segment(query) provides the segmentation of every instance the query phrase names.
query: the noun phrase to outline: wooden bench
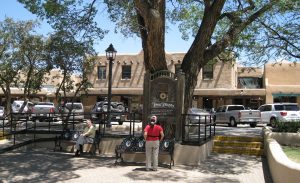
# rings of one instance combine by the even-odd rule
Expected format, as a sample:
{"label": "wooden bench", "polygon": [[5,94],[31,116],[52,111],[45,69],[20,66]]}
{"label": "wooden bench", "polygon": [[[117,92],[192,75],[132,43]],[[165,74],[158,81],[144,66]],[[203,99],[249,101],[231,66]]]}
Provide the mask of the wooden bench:
{"label": "wooden bench", "polygon": [[[57,151],[57,149],[60,151],[62,151],[62,143],[65,143],[70,144],[74,146],[75,145],[78,138],[81,132],[79,131],[73,131],[65,130],[60,136],[56,136],[55,139],[55,144],[54,151]],[[97,129],[96,131],[95,138],[94,137],[93,143],[87,143],[88,147],[86,147],[87,151],[92,153],[92,155],[95,155],[96,153],[97,148],[100,155],[100,149],[99,145],[101,138],[100,133]]]}
{"label": "wooden bench", "polygon": [[[116,158],[115,162],[115,166],[118,163],[124,163],[124,159],[122,155],[125,154],[131,154],[140,153],[145,154],[145,141],[143,137],[128,137],[124,139],[123,140],[121,144],[116,146],[115,151]],[[170,170],[174,164],[173,153],[174,155],[174,148],[175,140],[173,139],[164,139],[164,140],[160,142],[159,153],[159,155],[169,155],[170,157],[170,161],[169,166]]]}

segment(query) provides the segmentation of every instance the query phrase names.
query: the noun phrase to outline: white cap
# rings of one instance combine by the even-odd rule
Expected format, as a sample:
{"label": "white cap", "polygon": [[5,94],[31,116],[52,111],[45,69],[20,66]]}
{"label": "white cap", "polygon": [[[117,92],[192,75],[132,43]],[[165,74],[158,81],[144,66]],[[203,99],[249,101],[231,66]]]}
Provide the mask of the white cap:
{"label": "white cap", "polygon": [[157,116],[153,115],[152,117],[151,115],[150,122],[152,122],[156,123],[157,121]]}

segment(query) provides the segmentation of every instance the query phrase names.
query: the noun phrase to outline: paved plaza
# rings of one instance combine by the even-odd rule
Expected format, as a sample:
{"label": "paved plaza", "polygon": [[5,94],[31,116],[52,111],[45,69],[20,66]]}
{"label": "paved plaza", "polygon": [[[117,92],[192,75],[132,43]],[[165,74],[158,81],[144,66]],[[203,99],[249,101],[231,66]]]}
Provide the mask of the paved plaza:
{"label": "paved plaza", "polygon": [[109,183],[120,182],[189,182],[193,183],[198,182],[243,183],[254,183],[271,182],[269,177],[265,159],[263,158],[252,156],[229,155],[223,154],[213,154],[202,164],[198,166],[191,166],[175,165],[171,170],[161,164],[158,172],[146,172],[144,168],[144,164],[139,164],[131,163],[114,166],[114,157],[99,157],[101,156],[75,158],[69,153],[50,152],[42,149],[34,148],[36,149],[29,149],[2,154],[0,156],[1,161],[0,176],[2,182],[81,182],[88,183],[97,182]]}
{"label": "paved plaza", "polygon": [[[13,182],[78,182],[91,183],[95,182],[99,183],[130,182],[180,182],[195,183],[199,182],[227,183],[272,183],[270,177],[266,159],[261,157],[241,155],[217,154],[211,154],[206,161],[197,166],[192,166],[176,165],[170,169],[163,165],[159,165],[159,172],[146,172],[144,168],[144,164],[130,163],[115,166],[115,161],[114,157],[102,157],[98,155],[93,157],[88,155],[78,158],[74,158],[72,153],[54,152],[51,150],[41,146],[37,144],[25,147],[12,151],[0,154],[0,182],[6,183]],[[217,129],[217,134],[224,133],[224,129],[228,131],[229,135],[233,135],[237,131],[245,131],[246,134],[253,133],[252,135],[259,134],[262,128],[251,128],[242,126],[233,130],[227,127],[222,127]]]}

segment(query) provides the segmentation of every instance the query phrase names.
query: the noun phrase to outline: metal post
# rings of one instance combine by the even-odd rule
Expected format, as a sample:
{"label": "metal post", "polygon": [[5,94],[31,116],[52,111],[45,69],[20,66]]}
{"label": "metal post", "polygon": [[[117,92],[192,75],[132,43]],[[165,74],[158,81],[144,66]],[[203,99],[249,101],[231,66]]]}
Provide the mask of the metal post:
{"label": "metal post", "polygon": [[111,105],[112,89],[112,67],[113,61],[116,57],[116,55],[117,51],[114,48],[112,44],[110,44],[108,48],[104,51],[106,51],[106,57],[109,61],[109,65],[108,86],[108,99],[107,118],[107,127],[111,127]]}
{"label": "metal post", "polygon": [[109,61],[109,73],[108,77],[109,75],[108,80],[108,102],[107,115],[108,113],[107,127],[111,127],[111,105],[112,89],[112,66],[113,58],[110,58]]}

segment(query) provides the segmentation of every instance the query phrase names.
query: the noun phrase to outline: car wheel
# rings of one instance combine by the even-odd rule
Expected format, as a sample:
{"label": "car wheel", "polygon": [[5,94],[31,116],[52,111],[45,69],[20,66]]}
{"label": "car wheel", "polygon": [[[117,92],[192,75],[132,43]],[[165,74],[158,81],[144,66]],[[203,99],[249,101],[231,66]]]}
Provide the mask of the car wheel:
{"label": "car wheel", "polygon": [[275,128],[276,126],[276,118],[271,118],[270,120],[270,124],[272,128]]}
{"label": "car wheel", "polygon": [[119,121],[118,124],[121,125],[124,123],[121,121]]}
{"label": "car wheel", "polygon": [[230,118],[229,126],[234,127],[238,126],[237,125],[234,118]]}

